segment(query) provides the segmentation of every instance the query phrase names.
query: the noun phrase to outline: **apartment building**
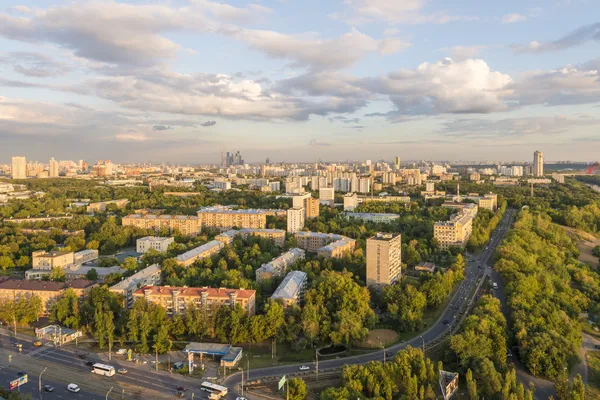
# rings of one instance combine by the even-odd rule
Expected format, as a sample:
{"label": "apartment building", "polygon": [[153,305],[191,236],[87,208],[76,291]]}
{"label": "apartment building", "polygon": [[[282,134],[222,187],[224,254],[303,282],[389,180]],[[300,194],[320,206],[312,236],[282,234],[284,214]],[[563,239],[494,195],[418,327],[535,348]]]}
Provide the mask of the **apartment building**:
{"label": "apartment building", "polygon": [[384,203],[399,202],[408,204],[412,201],[409,196],[358,196],[358,202],[360,203],[377,202]]}
{"label": "apartment building", "polygon": [[290,271],[272,295],[270,299],[281,301],[285,308],[294,305],[300,305],[303,301],[304,294],[307,284],[307,274],[300,271]]}
{"label": "apartment building", "polygon": [[88,249],[77,252],[76,251],[73,255],[73,263],[76,265],[80,265],[97,260],[99,257],[99,251],[94,249]]}
{"label": "apartment building", "polygon": [[202,225],[200,220],[197,216],[177,215],[133,214],[132,214],[122,218],[122,222],[123,226],[134,226],[143,229],[149,229],[160,230],[164,228],[168,229],[171,232],[177,231],[185,235],[195,236],[201,229]]}
{"label": "apartment building", "polygon": [[266,228],[266,216],[271,214],[271,212],[264,210],[251,209],[233,210],[226,207],[217,207],[208,207],[200,209],[197,213],[201,226],[212,227],[222,229],[230,229],[235,227],[244,228]]}
{"label": "apartment building", "polygon": [[319,190],[319,200],[322,201],[326,201],[333,202],[334,200],[334,188],[326,187],[320,187]]}
{"label": "apartment building", "polygon": [[12,179],[27,179],[27,166],[26,157],[20,156],[12,157]]}
{"label": "apartment building", "polygon": [[32,252],[32,265],[33,269],[51,270],[56,267],[64,268],[68,265],[74,264],[74,252],[53,251],[47,252],[43,250],[40,250]]}
{"label": "apartment building", "polygon": [[379,233],[368,239],[366,245],[367,251],[366,276],[367,286],[379,286],[392,284],[398,281],[401,276],[401,234]]}
{"label": "apartment building", "polygon": [[205,310],[210,314],[214,313],[220,306],[234,306],[238,303],[250,316],[255,314],[255,306],[256,290],[251,290],[201,287],[203,288],[189,287],[157,286],[144,286],[133,293],[134,302],[136,298],[144,298],[149,302],[160,305],[166,309],[168,314],[172,316],[176,314],[184,313],[187,306],[192,303],[197,307]]}
{"label": "apartment building", "polygon": [[283,247],[285,241],[285,237],[286,231],[277,229],[251,229],[246,228],[238,230],[229,230],[222,233],[216,236],[215,239],[227,245],[231,244],[238,235],[244,239],[246,239],[250,236],[254,236],[261,237],[266,239],[273,240],[278,247]]}
{"label": "apartment building", "polygon": [[134,298],[133,293],[144,286],[153,286],[160,285],[162,281],[161,269],[159,264],[153,264],[124,279],[118,283],[109,288],[110,291],[119,295],[123,296],[124,304],[125,307],[130,308],[133,304]]}
{"label": "apartment building", "polygon": [[481,179],[481,174],[479,173],[471,173],[469,176],[469,180],[472,182],[479,182]]}
{"label": "apartment building", "polygon": [[106,211],[107,206],[113,204],[118,208],[123,209],[129,203],[129,199],[119,199],[117,200],[113,200],[91,203],[89,204],[86,209],[88,213],[95,212],[102,212]]}
{"label": "apartment building", "polygon": [[544,174],[544,157],[542,152],[540,151],[535,151],[534,154],[533,165],[533,169],[532,171],[534,176],[538,177],[542,177]]}
{"label": "apartment building", "polygon": [[390,223],[400,218],[399,214],[387,213],[371,213],[349,212],[345,212],[344,214],[346,218],[353,218],[358,219],[364,221],[378,223]]}
{"label": "apartment building", "polygon": [[220,252],[224,248],[224,244],[217,240],[213,240],[202,245],[177,256],[176,260],[178,264],[186,267],[191,265],[197,260],[209,257]]}
{"label": "apartment building", "polygon": [[313,253],[329,258],[340,258],[346,253],[354,251],[355,245],[355,240],[341,235],[333,234],[300,231],[294,234],[298,247],[308,252]]}
{"label": "apartment building", "polygon": [[343,237],[343,239],[330,243],[322,247],[317,250],[317,255],[328,258],[341,258],[345,255],[353,252],[355,248],[356,243],[354,239]]}
{"label": "apartment building", "polygon": [[[465,247],[469,239],[472,232],[473,219],[477,213],[478,206],[474,204],[455,203],[452,207],[460,210],[451,217],[449,221],[439,221],[434,224],[434,238],[438,243],[441,249],[447,249],[451,247]],[[451,207],[447,202],[442,206]]]}
{"label": "apartment building", "polygon": [[28,298],[34,296],[38,296],[42,303],[42,315],[48,315],[51,308],[64,292],[69,288],[73,289],[78,296],[83,296],[89,292],[96,284],[84,279],[77,280],[67,283],[29,280],[11,279],[0,282],[0,299],[5,300],[18,300],[22,298]]}
{"label": "apartment building", "polygon": [[344,211],[354,211],[355,209],[358,205],[358,196],[354,193],[350,193],[352,194],[348,194],[344,195],[343,200],[343,207]]}
{"label": "apartment building", "polygon": [[298,232],[304,227],[305,219],[305,212],[304,208],[291,208],[287,210],[287,232],[292,233]]}
{"label": "apartment building", "polygon": [[136,249],[137,253],[145,253],[149,250],[152,249],[162,253],[166,253],[170,244],[175,242],[173,237],[164,237],[148,236],[136,240]]}
{"label": "apartment building", "polygon": [[482,209],[487,209],[493,212],[497,211],[498,205],[497,194],[489,193],[490,194],[486,194],[483,196],[478,198],[478,207]]}
{"label": "apartment building", "polygon": [[299,248],[293,248],[288,251],[275,258],[268,263],[262,264],[261,267],[256,270],[256,281],[259,282],[263,281],[263,280],[281,276],[285,273],[287,268],[292,265],[298,260],[304,259],[305,255],[305,251]]}

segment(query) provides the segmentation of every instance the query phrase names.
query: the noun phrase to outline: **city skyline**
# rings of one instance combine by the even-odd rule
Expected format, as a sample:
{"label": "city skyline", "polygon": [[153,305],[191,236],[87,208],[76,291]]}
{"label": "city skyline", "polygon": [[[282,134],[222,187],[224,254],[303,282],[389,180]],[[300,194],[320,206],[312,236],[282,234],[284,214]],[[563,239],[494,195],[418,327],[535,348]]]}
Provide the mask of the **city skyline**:
{"label": "city skyline", "polygon": [[35,0],[27,2],[7,0],[0,11],[0,88],[0,162],[9,163],[13,155],[24,155],[29,159],[111,159],[121,162],[159,161],[220,164],[220,153],[238,149],[252,163],[266,159],[300,161],[360,159],[391,160],[400,153],[403,159],[466,160],[530,160],[533,150],[542,150],[546,160],[597,160],[600,95],[600,63],[597,57],[600,5],[584,0],[545,2],[511,0],[496,4],[468,0],[450,5],[438,0],[385,1],[379,0],[315,1],[298,2],[266,0],[256,4],[246,0],[98,1]]}

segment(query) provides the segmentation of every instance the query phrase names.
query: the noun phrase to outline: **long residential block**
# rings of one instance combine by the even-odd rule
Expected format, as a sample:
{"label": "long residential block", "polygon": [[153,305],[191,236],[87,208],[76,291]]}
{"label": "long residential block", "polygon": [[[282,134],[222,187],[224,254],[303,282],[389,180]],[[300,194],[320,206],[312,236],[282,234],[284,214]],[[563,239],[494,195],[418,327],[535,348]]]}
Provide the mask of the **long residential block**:
{"label": "long residential block", "polygon": [[210,256],[218,253],[224,248],[224,244],[217,240],[213,240],[202,245],[177,256],[176,260],[178,264],[186,267],[192,264],[196,261]]}
{"label": "long residential block", "polygon": [[187,307],[192,304],[210,314],[214,313],[220,306],[228,306],[232,307],[238,304],[250,315],[255,315],[255,306],[256,290],[251,290],[201,287],[203,288],[189,287],[155,286],[144,286],[133,293],[134,299],[139,298],[144,298],[148,301],[160,305],[166,309],[168,314],[172,315],[184,313]]}

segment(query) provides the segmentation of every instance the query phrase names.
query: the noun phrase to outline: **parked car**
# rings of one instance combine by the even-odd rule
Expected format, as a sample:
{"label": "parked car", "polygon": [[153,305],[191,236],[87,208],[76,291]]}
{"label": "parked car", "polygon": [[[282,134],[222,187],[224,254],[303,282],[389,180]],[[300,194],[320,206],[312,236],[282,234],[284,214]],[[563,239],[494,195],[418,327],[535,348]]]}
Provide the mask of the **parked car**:
{"label": "parked car", "polygon": [[310,367],[306,365],[303,365],[299,367],[300,372],[301,371],[305,371],[310,370]]}
{"label": "parked car", "polygon": [[54,391],[54,387],[50,385],[45,385],[44,387],[44,391],[47,392],[52,392]]}
{"label": "parked car", "polygon": [[127,349],[120,349],[118,350],[117,350],[116,354],[119,355],[123,355],[127,354]]}
{"label": "parked car", "polygon": [[74,393],[78,393],[80,390],[79,386],[76,384],[72,383],[68,385],[67,388],[68,391]]}

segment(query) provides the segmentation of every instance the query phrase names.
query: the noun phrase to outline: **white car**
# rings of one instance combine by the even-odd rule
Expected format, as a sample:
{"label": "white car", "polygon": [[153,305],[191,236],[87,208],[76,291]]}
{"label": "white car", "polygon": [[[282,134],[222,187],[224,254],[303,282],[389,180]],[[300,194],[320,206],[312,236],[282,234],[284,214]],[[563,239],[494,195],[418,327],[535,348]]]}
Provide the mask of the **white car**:
{"label": "white car", "polygon": [[72,383],[68,385],[67,388],[68,391],[74,393],[78,393],[80,390],[79,386],[73,383]]}
{"label": "white car", "polygon": [[299,368],[300,371],[305,371],[310,370],[310,367],[305,365],[301,366]]}
{"label": "white car", "polygon": [[123,355],[127,354],[127,349],[120,349],[118,350],[117,350],[116,354],[119,355]]}

